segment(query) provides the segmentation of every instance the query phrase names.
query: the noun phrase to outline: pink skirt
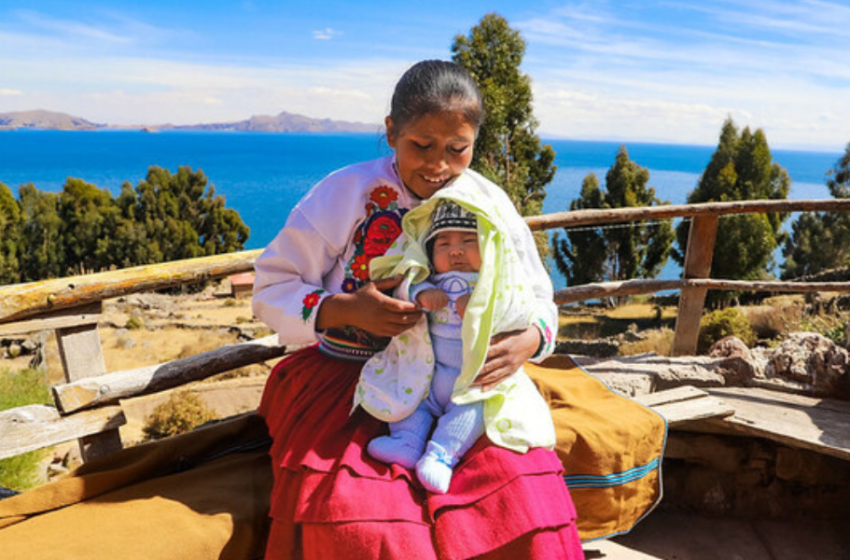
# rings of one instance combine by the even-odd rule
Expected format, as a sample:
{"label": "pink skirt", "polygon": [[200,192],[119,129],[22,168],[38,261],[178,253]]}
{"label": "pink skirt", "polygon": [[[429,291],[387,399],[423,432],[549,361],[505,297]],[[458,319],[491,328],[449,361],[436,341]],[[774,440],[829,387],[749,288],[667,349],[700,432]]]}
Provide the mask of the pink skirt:
{"label": "pink skirt", "polygon": [[388,466],[372,459],[364,450],[373,437],[386,433],[386,426],[360,409],[349,415],[361,364],[327,357],[313,347],[297,352],[280,363],[269,377],[260,407],[273,439],[271,451],[275,480],[271,503],[272,526],[266,554],[266,560],[365,559],[579,559],[584,558],[575,523],[575,510],[562,476],[564,471],[555,453],[539,448],[522,455],[493,445],[483,436],[456,468],[450,490],[446,495],[427,494],[410,471],[397,465]]}

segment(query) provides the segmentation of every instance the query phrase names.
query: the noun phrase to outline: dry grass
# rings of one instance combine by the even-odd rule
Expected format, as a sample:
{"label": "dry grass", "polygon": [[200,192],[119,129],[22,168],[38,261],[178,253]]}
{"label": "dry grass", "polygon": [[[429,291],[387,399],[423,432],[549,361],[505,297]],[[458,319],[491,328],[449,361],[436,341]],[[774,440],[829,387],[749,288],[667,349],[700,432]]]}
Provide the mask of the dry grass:
{"label": "dry grass", "polygon": [[613,336],[624,333],[630,329],[641,332],[655,329],[672,328],[674,324],[677,311],[676,307],[669,306],[661,307],[642,299],[613,309],[607,309],[601,306],[571,306],[562,313],[559,320],[559,331],[558,336],[563,339],[591,340]]}
{"label": "dry grass", "polygon": [[745,306],[739,308],[749,320],[757,339],[776,339],[784,333],[798,330],[805,317],[806,306],[804,296],[800,295],[786,295],[767,298],[761,305],[753,306]]}
{"label": "dry grass", "polygon": [[631,342],[623,343],[620,347],[620,355],[626,356],[647,353],[653,353],[664,356],[669,356],[672,348],[675,331],[666,327],[662,328],[645,332],[646,338],[635,342]]}

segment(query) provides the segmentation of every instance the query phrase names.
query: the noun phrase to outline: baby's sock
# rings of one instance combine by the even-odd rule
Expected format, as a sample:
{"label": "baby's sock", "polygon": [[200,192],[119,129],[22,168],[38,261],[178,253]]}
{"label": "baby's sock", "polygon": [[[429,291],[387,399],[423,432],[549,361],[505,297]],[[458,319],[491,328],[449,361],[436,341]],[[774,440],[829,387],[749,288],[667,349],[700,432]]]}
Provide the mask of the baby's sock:
{"label": "baby's sock", "polygon": [[448,491],[453,473],[453,467],[458,463],[458,458],[449,454],[441,445],[433,441],[429,441],[425,453],[416,465],[416,470],[418,478],[427,491],[444,494]]}
{"label": "baby's sock", "polygon": [[367,450],[369,455],[378,460],[388,464],[396,463],[404,467],[413,469],[423,453],[427,437],[433,422],[433,418],[424,406],[420,405],[411,415],[404,419],[390,424],[390,435],[376,438],[368,443]]}
{"label": "baby's sock", "polygon": [[373,439],[368,445],[367,450],[370,456],[382,462],[389,464],[395,463],[407,468],[413,468],[422,455],[425,444],[424,438],[418,438],[410,432],[403,432],[399,434],[384,436]]}

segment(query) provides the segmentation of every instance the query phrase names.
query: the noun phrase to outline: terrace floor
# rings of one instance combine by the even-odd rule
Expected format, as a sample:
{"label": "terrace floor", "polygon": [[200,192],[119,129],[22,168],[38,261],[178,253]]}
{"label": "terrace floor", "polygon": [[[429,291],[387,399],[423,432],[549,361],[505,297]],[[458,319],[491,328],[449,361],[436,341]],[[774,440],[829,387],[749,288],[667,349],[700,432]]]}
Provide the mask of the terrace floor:
{"label": "terrace floor", "polygon": [[850,560],[850,534],[846,520],[824,521],[785,521],[729,519],[661,510],[652,513],[629,534],[610,540],[587,543],[584,547],[587,560],[835,560]]}

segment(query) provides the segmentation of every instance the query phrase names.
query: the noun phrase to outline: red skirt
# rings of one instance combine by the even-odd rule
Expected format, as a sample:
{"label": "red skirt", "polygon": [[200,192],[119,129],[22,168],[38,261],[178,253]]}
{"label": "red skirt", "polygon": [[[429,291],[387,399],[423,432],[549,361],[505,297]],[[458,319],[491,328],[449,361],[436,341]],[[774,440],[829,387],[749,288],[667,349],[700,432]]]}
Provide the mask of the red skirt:
{"label": "red skirt", "polygon": [[493,445],[484,436],[456,467],[449,494],[427,494],[409,470],[375,461],[364,452],[369,440],[386,432],[386,425],[359,409],[350,415],[354,391],[362,364],[329,358],[313,347],[297,352],[277,365],[268,380],[260,407],[273,439],[271,453],[276,478],[271,503],[272,526],[266,554],[266,560],[327,559],[503,559],[580,559],[584,557],[575,524],[575,510],[562,477],[562,467],[555,453],[539,448],[522,455]]}

